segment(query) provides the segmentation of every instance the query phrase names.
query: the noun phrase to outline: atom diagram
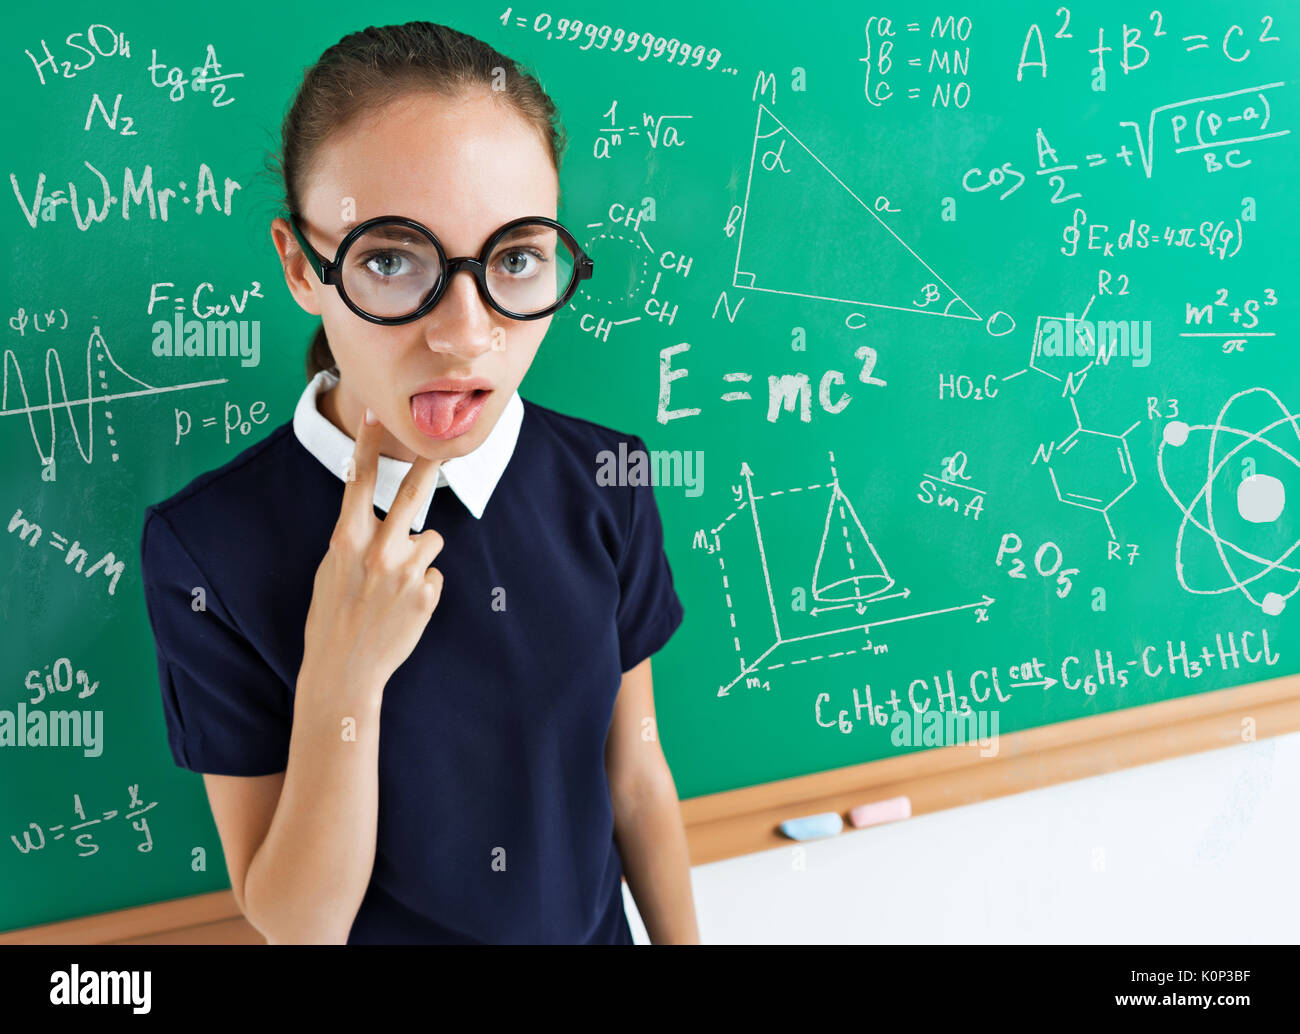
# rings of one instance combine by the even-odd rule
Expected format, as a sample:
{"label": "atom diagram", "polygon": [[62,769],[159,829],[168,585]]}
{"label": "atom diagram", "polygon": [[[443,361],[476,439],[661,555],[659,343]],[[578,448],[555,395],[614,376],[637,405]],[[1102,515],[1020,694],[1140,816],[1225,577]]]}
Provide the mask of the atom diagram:
{"label": "atom diagram", "polygon": [[[1168,422],[1156,457],[1161,481],[1183,515],[1176,542],[1175,565],[1180,586],[1191,593],[1213,595],[1238,591],[1271,617],[1282,613],[1288,599],[1300,589],[1300,568],[1294,555],[1300,548],[1300,537],[1295,538],[1282,550],[1288,536],[1296,535],[1296,502],[1288,509],[1284,481],[1273,474],[1253,472],[1241,479],[1234,500],[1221,486],[1216,500],[1215,482],[1224,467],[1250,445],[1266,448],[1265,461],[1279,466],[1277,473],[1300,472],[1300,423],[1272,391],[1258,386],[1229,397],[1213,425],[1190,425],[1181,421]],[[1186,506],[1168,481],[1165,463],[1166,446],[1182,453],[1188,445],[1206,435],[1205,479],[1195,497]],[[1211,588],[1195,587],[1187,583],[1183,562],[1194,547],[1207,557],[1206,542],[1212,547],[1227,577],[1227,584]],[[1233,417],[1234,406],[1240,412],[1249,403],[1268,399],[1282,416],[1253,432],[1232,425],[1237,422],[1250,423]],[[1225,523],[1243,531],[1269,530],[1276,541],[1266,550],[1259,543],[1251,540],[1249,549],[1220,533]],[[1264,578],[1273,587],[1287,591],[1261,591]],[[1191,527],[1204,534],[1185,538]],[[1271,440],[1274,431],[1284,444]]]}

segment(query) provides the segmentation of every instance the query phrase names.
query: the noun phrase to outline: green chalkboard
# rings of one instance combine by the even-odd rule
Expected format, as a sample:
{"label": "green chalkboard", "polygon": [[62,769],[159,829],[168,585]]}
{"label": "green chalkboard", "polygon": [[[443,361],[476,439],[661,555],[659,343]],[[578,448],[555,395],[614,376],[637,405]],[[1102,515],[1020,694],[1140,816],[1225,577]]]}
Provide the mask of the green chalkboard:
{"label": "green chalkboard", "polygon": [[[921,750],[961,732],[926,719],[903,730],[894,714],[973,715],[975,732],[1003,733],[1300,672],[1297,305],[1297,7],[1230,9],[1221,4],[967,4],[958,11],[799,10],[773,1],[718,8],[669,0],[650,9],[572,0],[562,6],[456,5],[445,17],[533,68],[557,103],[570,136],[559,218],[580,231],[597,273],[554,324],[521,390],[527,399],[643,436],[659,460],[656,494],[686,622],[654,663],[659,732],[684,798]],[[4,368],[0,529],[3,712],[11,730],[65,711],[102,715],[97,748],[0,745],[0,927],[12,928],[220,889],[228,883],[200,776],[174,767],[167,746],[137,557],[142,510],[290,420],[314,323],[289,297],[268,231],[278,198],[263,163],[304,66],[364,20],[328,9],[232,2],[182,11],[72,3],[6,14]],[[259,328],[258,359],[156,357],[151,327],[177,305],[198,319],[218,304]],[[424,3],[385,6],[384,22],[439,16]]]}

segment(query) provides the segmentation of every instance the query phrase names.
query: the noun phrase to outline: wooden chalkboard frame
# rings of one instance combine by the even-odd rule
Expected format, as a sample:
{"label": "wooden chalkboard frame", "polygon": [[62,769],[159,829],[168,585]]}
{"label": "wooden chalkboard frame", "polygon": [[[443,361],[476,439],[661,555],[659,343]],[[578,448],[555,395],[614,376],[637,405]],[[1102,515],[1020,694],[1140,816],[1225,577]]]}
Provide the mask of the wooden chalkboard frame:
{"label": "wooden chalkboard frame", "polygon": [[[999,754],[983,759],[978,743],[944,747],[681,801],[692,866],[793,844],[778,832],[779,823],[790,817],[832,811],[843,813],[860,804],[901,796],[909,797],[914,816],[1244,742],[1247,720],[1255,740],[1300,731],[1300,674],[1052,724],[999,737]],[[240,915],[231,891],[227,890],[1,933],[0,944],[264,944],[264,938]]]}

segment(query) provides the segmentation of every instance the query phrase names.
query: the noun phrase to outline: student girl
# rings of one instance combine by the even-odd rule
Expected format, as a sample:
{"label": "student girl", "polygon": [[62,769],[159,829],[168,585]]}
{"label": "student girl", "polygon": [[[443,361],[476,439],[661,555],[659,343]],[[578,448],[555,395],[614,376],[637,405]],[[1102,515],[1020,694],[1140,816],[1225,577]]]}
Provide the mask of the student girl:
{"label": "student girl", "polygon": [[307,73],[283,122],[280,161],[287,213],[270,227],[292,297],[323,323],[310,348],[307,384],[291,422],[146,512],[140,550],[170,746],[177,765],[203,773],[237,903],[270,943],[632,943],[620,893],[623,874],[654,943],[697,943],[686,842],[673,781],[654,731],[651,660],[683,620],[650,485],[602,486],[595,477],[602,451],[645,450],[642,439],[523,400],[517,392],[552,320],[594,266],[556,216],[563,135],[553,104],[535,80],[484,42],[441,25],[415,22],[355,32],[328,49]]}

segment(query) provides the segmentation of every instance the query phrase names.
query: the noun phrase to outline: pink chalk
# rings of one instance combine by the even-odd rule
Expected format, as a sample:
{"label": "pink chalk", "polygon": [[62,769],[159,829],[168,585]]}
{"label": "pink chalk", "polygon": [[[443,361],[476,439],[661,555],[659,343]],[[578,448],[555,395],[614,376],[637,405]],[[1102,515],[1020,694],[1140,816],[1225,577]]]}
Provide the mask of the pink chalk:
{"label": "pink chalk", "polygon": [[848,813],[852,826],[859,828],[908,818],[912,815],[909,797],[902,796],[857,806]]}

